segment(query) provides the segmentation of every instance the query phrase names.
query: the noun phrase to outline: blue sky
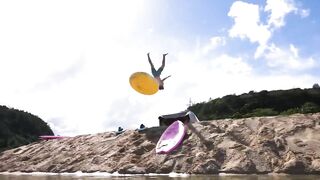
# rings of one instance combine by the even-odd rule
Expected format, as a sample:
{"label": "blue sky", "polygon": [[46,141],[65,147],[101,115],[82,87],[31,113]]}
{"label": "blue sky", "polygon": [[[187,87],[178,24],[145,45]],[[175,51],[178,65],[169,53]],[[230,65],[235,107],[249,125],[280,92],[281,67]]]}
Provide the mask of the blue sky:
{"label": "blue sky", "polygon": [[[17,1],[0,1],[0,104],[27,111],[39,116],[49,124],[56,134],[65,135],[75,135],[115,130],[119,126],[129,129],[135,129],[142,123],[149,127],[158,125],[157,116],[173,113],[186,109],[190,99],[194,103],[231,94],[241,94],[252,90],[256,91],[297,88],[310,88],[315,83],[319,83],[319,71],[320,55],[317,49],[320,45],[319,2],[310,0],[261,0],[257,1],[179,0],[147,1],[148,0],[72,1]],[[166,82],[165,89],[152,96],[144,96],[132,90],[127,80],[131,74],[138,71],[151,72],[146,55],[149,51],[155,66],[160,66],[163,53],[169,53],[163,76],[172,75]]]}

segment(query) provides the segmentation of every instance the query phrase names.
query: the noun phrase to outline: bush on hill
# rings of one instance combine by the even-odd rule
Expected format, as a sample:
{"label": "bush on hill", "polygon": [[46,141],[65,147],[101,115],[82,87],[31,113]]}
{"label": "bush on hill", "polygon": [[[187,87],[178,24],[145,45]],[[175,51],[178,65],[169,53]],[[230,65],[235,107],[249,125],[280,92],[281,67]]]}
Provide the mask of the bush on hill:
{"label": "bush on hill", "polygon": [[267,91],[265,90],[258,92],[251,91],[247,93],[240,95],[228,95],[221,98],[214,99],[209,101],[195,104],[189,106],[188,109],[192,111],[197,115],[199,119],[204,120],[209,120],[229,118],[241,118],[257,116],[263,116],[286,115],[297,113],[311,113],[320,112],[320,88],[314,87],[310,89],[302,89],[298,88],[287,90],[283,90]]}
{"label": "bush on hill", "polygon": [[0,106],[0,152],[4,150],[17,147],[23,145],[31,143],[38,140],[38,136],[46,134],[47,135],[53,135],[53,133],[49,126],[41,119],[38,117],[29,113],[22,111],[6,107],[7,106]]}

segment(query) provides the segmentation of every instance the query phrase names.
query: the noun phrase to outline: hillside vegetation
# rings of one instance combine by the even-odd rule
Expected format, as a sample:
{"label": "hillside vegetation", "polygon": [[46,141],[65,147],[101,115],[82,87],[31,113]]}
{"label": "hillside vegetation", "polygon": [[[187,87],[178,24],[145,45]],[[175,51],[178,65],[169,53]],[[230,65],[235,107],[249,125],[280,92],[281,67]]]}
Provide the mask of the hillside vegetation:
{"label": "hillside vegetation", "polygon": [[286,115],[298,113],[311,113],[320,112],[320,90],[319,86],[314,86],[313,88],[307,89],[301,89],[299,88],[287,90],[282,90],[268,91],[264,90],[259,92],[255,92],[251,91],[247,93],[239,95],[228,95],[221,98],[214,99],[207,102],[203,102],[191,105],[187,108],[192,111],[197,115],[200,120],[211,120],[229,118],[241,118],[257,116],[263,116]]}
{"label": "hillside vegetation", "polygon": [[33,142],[38,140],[38,135],[53,135],[53,133],[49,126],[40,118],[27,112],[22,111],[6,107],[7,106],[0,106],[0,152],[7,149],[13,148]]}

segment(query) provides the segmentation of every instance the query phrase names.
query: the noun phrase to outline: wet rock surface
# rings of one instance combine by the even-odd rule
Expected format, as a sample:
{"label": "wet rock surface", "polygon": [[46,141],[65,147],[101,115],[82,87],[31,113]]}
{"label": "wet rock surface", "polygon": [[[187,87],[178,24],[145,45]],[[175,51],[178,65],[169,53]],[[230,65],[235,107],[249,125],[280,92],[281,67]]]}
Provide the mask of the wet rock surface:
{"label": "wet rock surface", "polygon": [[[84,135],[56,140],[41,141],[0,153],[0,172],[13,172],[17,171],[28,172],[74,172],[78,171],[87,172],[117,172],[125,174],[166,173],[174,172],[183,173],[203,174],[230,173],[256,174],[271,173],[306,174],[311,173],[320,175],[320,113],[303,115],[299,114],[288,116],[263,117],[229,120],[204,121],[192,125],[197,132],[197,134],[189,129],[181,146],[170,154],[155,154],[155,146],[165,127],[159,127],[149,128],[141,132],[128,130],[118,136],[112,132],[108,132],[91,135]],[[205,138],[199,138],[199,134]]]}

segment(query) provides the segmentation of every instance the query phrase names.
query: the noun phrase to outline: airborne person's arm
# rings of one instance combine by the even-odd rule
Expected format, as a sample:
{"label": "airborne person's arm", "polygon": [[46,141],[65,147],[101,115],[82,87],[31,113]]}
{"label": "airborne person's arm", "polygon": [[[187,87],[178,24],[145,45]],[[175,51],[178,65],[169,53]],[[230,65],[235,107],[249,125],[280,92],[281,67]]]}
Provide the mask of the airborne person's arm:
{"label": "airborne person's arm", "polygon": [[161,80],[163,81],[172,76],[170,75],[168,76]]}

